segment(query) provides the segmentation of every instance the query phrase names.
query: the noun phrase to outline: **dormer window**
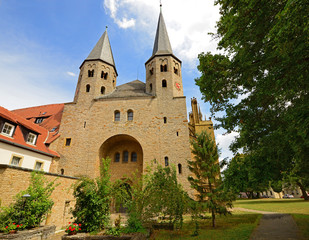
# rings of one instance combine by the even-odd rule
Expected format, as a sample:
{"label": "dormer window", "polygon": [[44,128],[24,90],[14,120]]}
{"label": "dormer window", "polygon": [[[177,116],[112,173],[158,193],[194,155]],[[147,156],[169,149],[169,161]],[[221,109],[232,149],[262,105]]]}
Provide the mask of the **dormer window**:
{"label": "dormer window", "polygon": [[36,118],[35,122],[36,124],[41,123],[43,122],[44,118],[40,117],[42,118]]}
{"label": "dormer window", "polygon": [[8,136],[12,137],[14,129],[14,125],[12,125],[6,122],[3,127],[1,133]]}
{"label": "dormer window", "polygon": [[34,133],[29,133],[27,139],[27,141],[26,142],[30,144],[35,145],[36,141],[37,135],[33,134]]}
{"label": "dormer window", "polygon": [[94,70],[88,70],[88,77],[93,77],[94,75]]}

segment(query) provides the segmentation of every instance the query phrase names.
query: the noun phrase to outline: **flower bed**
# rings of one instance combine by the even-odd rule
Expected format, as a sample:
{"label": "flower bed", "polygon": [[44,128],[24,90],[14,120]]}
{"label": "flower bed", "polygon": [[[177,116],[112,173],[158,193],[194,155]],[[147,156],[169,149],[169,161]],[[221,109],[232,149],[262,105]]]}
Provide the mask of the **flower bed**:
{"label": "flower bed", "polygon": [[62,240],[146,240],[147,238],[146,234],[138,233],[130,235],[115,236],[107,235],[91,235],[83,233],[81,233],[76,235],[70,235],[72,236],[66,235],[62,236]]}
{"label": "flower bed", "polygon": [[47,239],[47,237],[54,234],[55,232],[56,226],[42,226],[44,227],[40,227],[28,230],[18,231],[15,234],[3,233],[0,234],[0,239],[2,240],[13,239],[20,240],[43,239]]}

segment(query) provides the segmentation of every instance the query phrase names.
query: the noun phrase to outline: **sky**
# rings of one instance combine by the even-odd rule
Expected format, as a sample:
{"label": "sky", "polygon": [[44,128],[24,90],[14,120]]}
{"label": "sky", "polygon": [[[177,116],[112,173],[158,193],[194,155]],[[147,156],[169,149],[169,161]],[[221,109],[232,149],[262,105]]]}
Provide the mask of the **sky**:
{"label": "sky", "polygon": [[[75,91],[80,65],[88,55],[107,27],[110,41],[118,74],[117,86],[138,79],[145,82],[145,62],[151,57],[160,7],[160,0],[29,0],[25,1],[15,0],[0,0],[0,105],[10,110],[27,107],[47,104],[72,102]],[[204,116],[210,118],[210,105],[202,100],[202,96],[194,80],[200,76],[197,69],[199,53],[208,51],[216,53],[217,42],[208,34],[215,31],[215,25],[219,18],[219,7],[214,5],[214,0],[161,0],[163,13],[174,55],[182,60],[182,71],[184,94],[187,98],[187,111],[191,111],[190,100],[193,96],[197,98]],[[215,133],[217,142],[222,153],[220,159],[233,156],[228,149],[229,144],[237,134],[233,133],[226,135],[223,129],[217,129]]]}

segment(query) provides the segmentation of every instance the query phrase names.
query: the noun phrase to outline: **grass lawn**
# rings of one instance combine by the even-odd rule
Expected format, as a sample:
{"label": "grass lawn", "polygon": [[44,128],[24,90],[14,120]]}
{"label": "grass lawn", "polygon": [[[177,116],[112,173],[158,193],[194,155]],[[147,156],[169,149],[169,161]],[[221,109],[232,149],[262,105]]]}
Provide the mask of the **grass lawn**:
{"label": "grass lawn", "polygon": [[258,223],[260,218],[263,215],[250,213],[238,212],[234,211],[233,215],[225,217],[226,216],[218,216],[216,220],[216,228],[211,228],[211,219],[200,220],[199,229],[199,236],[191,236],[194,230],[194,224],[190,220],[186,220],[182,230],[174,231],[169,231],[163,230],[157,231],[153,234],[151,239],[162,240],[167,240],[171,239],[184,240],[190,239],[195,240],[202,240],[206,239],[219,240],[225,239],[234,240],[244,240],[248,239]]}
{"label": "grass lawn", "polygon": [[298,214],[305,214],[309,215],[309,202],[302,199],[254,199],[252,200],[238,200],[234,203],[234,207],[238,207],[257,210],[273,212],[287,213]]}

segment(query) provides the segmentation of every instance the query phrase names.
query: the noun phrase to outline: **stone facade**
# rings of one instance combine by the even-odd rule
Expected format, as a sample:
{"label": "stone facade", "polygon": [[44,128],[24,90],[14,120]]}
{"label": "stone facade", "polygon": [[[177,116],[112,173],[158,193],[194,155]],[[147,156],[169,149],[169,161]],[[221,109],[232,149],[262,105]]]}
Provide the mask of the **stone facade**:
{"label": "stone facade", "polygon": [[[68,224],[71,218],[71,214],[69,213],[69,209],[74,206],[74,199],[72,194],[72,190],[71,186],[75,183],[77,179],[72,177],[62,176],[55,174],[48,173],[44,173],[47,181],[51,181],[56,180],[55,184],[59,184],[52,193],[51,197],[54,203],[51,214],[47,217],[46,222],[47,225],[56,225],[58,229]],[[31,173],[33,170],[8,165],[0,164],[0,192],[1,206],[7,206],[12,203],[16,194],[25,189],[29,186]]]}

